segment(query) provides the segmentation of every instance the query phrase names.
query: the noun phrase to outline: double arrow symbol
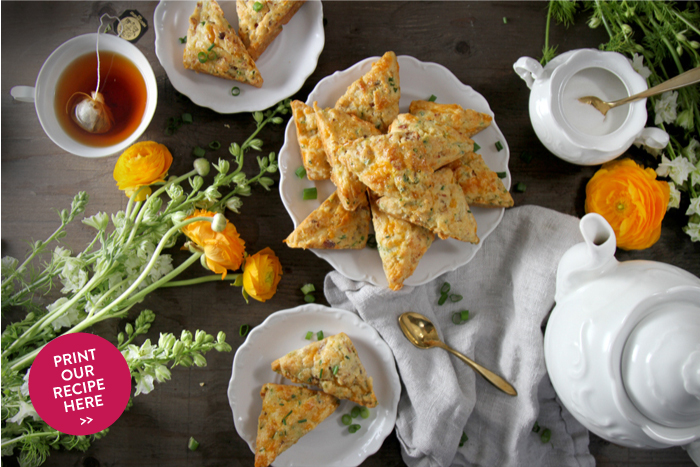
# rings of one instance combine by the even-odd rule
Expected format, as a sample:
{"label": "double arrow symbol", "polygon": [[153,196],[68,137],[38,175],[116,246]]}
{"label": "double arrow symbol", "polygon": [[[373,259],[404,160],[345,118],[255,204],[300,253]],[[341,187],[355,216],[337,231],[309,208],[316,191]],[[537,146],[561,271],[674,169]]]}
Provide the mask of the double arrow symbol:
{"label": "double arrow symbol", "polygon": [[80,418],[81,422],[81,425],[88,423],[88,424],[93,421],[93,419],[89,417],[84,418],[86,419]]}

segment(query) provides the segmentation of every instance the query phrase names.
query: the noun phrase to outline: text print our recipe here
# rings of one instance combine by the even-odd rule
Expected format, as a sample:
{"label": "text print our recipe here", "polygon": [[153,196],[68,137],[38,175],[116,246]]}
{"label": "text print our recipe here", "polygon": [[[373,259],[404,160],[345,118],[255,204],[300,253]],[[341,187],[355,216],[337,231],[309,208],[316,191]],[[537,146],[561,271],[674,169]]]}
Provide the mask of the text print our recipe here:
{"label": "text print our recipe here", "polygon": [[[64,381],[72,383],[53,387],[53,391],[54,399],[75,398],[63,401],[65,412],[80,410],[103,406],[102,394],[86,395],[105,390],[104,382],[104,378],[94,378],[94,369],[93,365],[89,364],[82,365],[83,362],[94,362],[95,358],[95,348],[88,350],[53,356],[54,365],[57,369],[60,365],[67,367],[61,373],[61,377]],[[81,365],[76,367],[68,367],[71,365]]]}

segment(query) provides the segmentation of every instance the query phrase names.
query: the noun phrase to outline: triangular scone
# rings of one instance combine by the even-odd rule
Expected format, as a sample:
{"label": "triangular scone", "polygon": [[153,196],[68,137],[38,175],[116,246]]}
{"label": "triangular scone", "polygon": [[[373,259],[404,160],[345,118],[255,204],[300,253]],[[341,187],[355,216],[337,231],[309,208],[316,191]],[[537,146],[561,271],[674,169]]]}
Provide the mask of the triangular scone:
{"label": "triangular scone", "polygon": [[281,0],[237,0],[236,7],[239,23],[239,29],[238,34],[253,60],[257,60],[277,36],[281,33],[283,25],[287,24],[303,4],[304,0],[285,1]]}
{"label": "triangular scone", "polygon": [[310,344],[300,349],[291,352],[272,363],[272,370],[294,382],[318,386],[324,392],[340,399],[347,399],[358,404],[371,408],[377,406],[377,400],[373,390],[373,383],[372,378],[368,376],[352,342],[346,334],[341,332]]}
{"label": "triangular scone", "polygon": [[470,206],[491,207],[512,207],[514,203],[512,196],[505,187],[502,181],[496,172],[492,171],[483,160],[482,156],[476,153],[472,153],[448,165],[454,172],[456,181],[461,187],[468,203]]}
{"label": "triangular scone", "polygon": [[336,185],[338,194],[343,205],[348,210],[354,210],[359,207],[367,205],[366,188],[353,172],[337,159],[337,151],[340,146],[353,140],[367,136],[377,135],[381,134],[371,123],[364,121],[353,115],[336,109],[320,109],[315,102],[314,107],[316,114],[316,120],[320,137],[331,168],[331,181]]}
{"label": "triangular scone", "polygon": [[397,291],[401,289],[405,280],[413,274],[420,260],[434,240],[434,234],[425,228],[387,214],[378,209],[376,202],[371,201],[372,218],[377,246],[382,262],[383,267],[390,289]]}
{"label": "triangular scone", "polygon": [[460,186],[455,183],[453,172],[447,167],[434,173],[423,185],[423,190],[420,196],[410,198],[405,196],[401,197],[385,196],[377,200],[377,207],[386,213],[424,227],[437,235],[442,239],[450,237],[459,240],[472,243],[479,243],[476,221],[467,203]]}
{"label": "triangular scone", "polygon": [[274,461],[276,457],[298,441],[303,436],[312,430],[336,410],[340,403],[336,397],[320,392],[297,386],[283,385],[268,383],[262,387],[260,394],[262,398],[262,409],[258,422],[255,455],[255,467],[267,467]]}
{"label": "triangular scone", "polygon": [[293,100],[291,106],[294,120],[303,164],[306,171],[306,175],[309,180],[325,180],[330,178],[331,170],[323,145],[322,140],[318,132],[315,110],[301,101]]}
{"label": "triangular scone", "polygon": [[345,93],[335,104],[336,109],[350,113],[370,123],[384,133],[399,112],[400,86],[398,61],[394,52],[386,52],[377,62],[373,63],[371,69],[364,75],[348,87]]}
{"label": "triangular scone", "polygon": [[333,192],[323,203],[298,225],[296,229],[283,241],[291,248],[344,249],[361,249],[365,247],[369,233],[370,221],[370,213],[367,203],[354,211],[347,211],[341,204],[337,192]]}
{"label": "triangular scone", "polygon": [[427,101],[412,101],[409,108],[409,113],[418,117],[437,121],[452,127],[465,136],[470,137],[489,126],[493,119],[490,115],[478,112],[471,109],[465,109],[456,104],[439,104]]}
{"label": "triangular scone", "polygon": [[253,60],[248,53],[235,31],[224,17],[223,12],[215,0],[200,0],[197,4],[195,9],[189,20],[189,26],[186,45],[183,56],[183,63],[185,68],[223,78],[239,81],[260,88],[263,83],[263,79]]}

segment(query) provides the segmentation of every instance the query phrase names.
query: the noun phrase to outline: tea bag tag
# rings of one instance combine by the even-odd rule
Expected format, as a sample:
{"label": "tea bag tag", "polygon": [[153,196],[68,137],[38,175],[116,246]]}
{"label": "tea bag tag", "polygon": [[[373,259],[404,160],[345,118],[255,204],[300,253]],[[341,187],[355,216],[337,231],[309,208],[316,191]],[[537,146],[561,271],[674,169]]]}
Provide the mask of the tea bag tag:
{"label": "tea bag tag", "polygon": [[148,23],[144,17],[136,10],[127,10],[122,13],[118,20],[114,21],[112,25],[118,36],[130,42],[135,43],[148,31]]}

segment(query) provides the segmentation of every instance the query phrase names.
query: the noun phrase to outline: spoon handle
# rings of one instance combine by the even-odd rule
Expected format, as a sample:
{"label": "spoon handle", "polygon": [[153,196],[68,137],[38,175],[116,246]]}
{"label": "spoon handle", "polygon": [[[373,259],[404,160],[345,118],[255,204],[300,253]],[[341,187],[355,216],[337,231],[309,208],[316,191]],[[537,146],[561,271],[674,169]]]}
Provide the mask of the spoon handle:
{"label": "spoon handle", "polygon": [[473,361],[464,355],[443,343],[442,349],[443,348],[463,361],[497,388],[511,396],[517,396],[517,392],[514,387],[503,378]]}
{"label": "spoon handle", "polygon": [[609,103],[611,108],[658,94],[676,89],[700,82],[700,67],[696,67],[664,82],[647,90],[629,97]]}

